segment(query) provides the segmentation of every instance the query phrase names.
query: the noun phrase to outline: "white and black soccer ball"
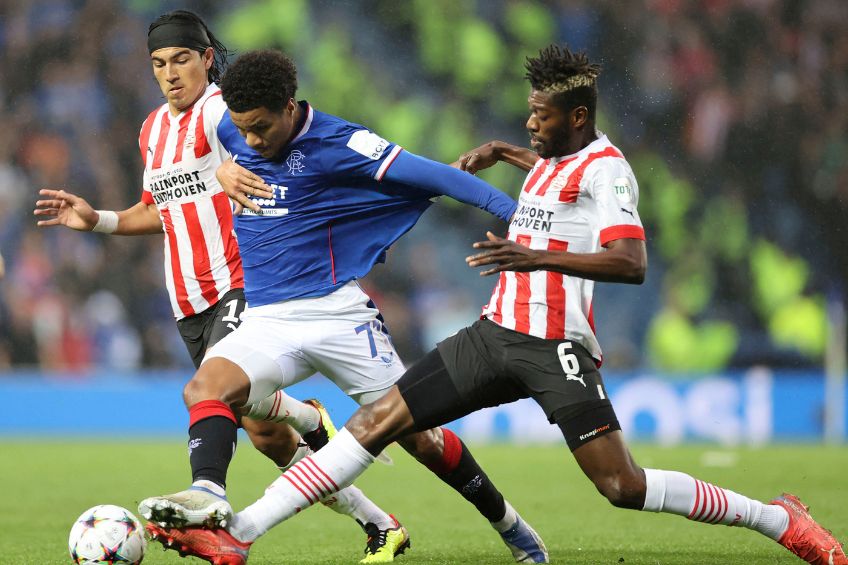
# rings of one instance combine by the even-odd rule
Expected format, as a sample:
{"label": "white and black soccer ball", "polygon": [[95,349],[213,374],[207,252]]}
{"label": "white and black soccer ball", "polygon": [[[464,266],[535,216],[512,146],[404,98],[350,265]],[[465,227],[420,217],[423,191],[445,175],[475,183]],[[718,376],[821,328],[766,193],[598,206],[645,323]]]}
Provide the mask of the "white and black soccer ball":
{"label": "white and black soccer ball", "polygon": [[113,505],[99,505],[85,511],[76,521],[71,529],[69,539],[69,552],[74,563],[81,565],[99,565],[138,564],[142,561],[146,548],[146,541],[141,523],[131,512],[124,508]]}

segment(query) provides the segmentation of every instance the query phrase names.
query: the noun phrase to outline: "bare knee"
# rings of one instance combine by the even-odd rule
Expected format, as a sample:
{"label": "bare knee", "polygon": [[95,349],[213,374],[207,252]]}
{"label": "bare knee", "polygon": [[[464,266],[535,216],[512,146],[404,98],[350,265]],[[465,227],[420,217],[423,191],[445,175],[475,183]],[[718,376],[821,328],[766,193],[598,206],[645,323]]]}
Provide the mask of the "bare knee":
{"label": "bare knee", "polygon": [[442,430],[439,428],[432,429],[408,435],[398,440],[398,443],[417,460],[429,468],[438,465],[442,462],[444,449],[444,439]]}
{"label": "bare knee", "polygon": [[372,403],[360,407],[344,426],[357,440],[364,447],[373,454],[377,454],[391,443],[407,433],[413,424],[411,416],[405,403],[399,393],[397,387],[393,387],[387,395]]}
{"label": "bare knee", "polygon": [[644,471],[640,468],[636,467],[592,478],[597,490],[613,505],[620,508],[640,509],[644,506],[646,487]]}
{"label": "bare knee", "polygon": [[189,408],[198,403],[207,400],[216,400],[234,407],[240,407],[246,403],[250,389],[250,380],[240,367],[231,361],[221,358],[213,358],[202,365],[183,389],[183,397],[185,404]]}
{"label": "bare knee", "polygon": [[573,450],[573,454],[584,473],[595,485],[599,492],[615,506],[623,508],[641,509],[644,505],[646,486],[644,470],[637,465],[629,451],[619,429],[591,440]]}

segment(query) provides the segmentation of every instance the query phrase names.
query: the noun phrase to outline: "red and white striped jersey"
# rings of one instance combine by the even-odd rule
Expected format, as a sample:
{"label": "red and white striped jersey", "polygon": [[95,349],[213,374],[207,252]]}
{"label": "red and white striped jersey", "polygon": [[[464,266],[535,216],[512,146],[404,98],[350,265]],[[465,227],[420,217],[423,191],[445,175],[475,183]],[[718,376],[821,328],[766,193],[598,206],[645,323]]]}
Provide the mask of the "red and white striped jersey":
{"label": "red and white striped jersey", "polygon": [[199,313],[214,305],[228,290],[244,287],[242,264],[233,227],[231,204],[215,176],[217,168],[229,156],[218,141],[217,126],[227,109],[216,84],[211,84],[195,104],[176,116],[172,116],[166,103],[149,115],[141,129],[139,147],[145,167],[142,202],[157,206],[165,231],[165,262],[166,284],[176,319]]}
{"label": "red and white striped jersey", "polygon": [[[549,159],[539,159],[526,178],[518,202],[518,207],[509,227],[508,239],[533,249],[587,253],[597,253],[611,241],[624,238],[646,239],[637,210],[638,186],[632,170],[620,151],[611,144],[604,134],[576,154]],[[507,328],[545,339],[568,339],[581,343],[600,363],[602,353],[594,331],[592,304],[594,281],[550,271],[518,272],[501,272],[489,304],[483,308],[483,316]]]}

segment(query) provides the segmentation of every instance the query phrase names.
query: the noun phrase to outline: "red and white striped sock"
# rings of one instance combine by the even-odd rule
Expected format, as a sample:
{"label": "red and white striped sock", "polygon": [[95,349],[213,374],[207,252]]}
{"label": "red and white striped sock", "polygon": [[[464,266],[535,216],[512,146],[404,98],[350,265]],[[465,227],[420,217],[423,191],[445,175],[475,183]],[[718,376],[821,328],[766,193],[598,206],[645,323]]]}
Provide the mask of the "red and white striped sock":
{"label": "red and white striped sock", "polygon": [[685,516],[691,520],[712,524],[723,524],[731,526],[740,526],[755,530],[775,540],[779,539],[788,527],[788,515],[782,507],[775,505],[767,505],[734,492],[696,479],[684,473],[651,469],[644,469],[647,483],[645,504],[643,510],[657,512],[665,512]]}
{"label": "red and white striped sock", "polygon": [[314,431],[319,426],[321,417],[317,409],[290,396],[280,389],[271,395],[260,401],[249,406],[245,415],[254,420],[282,423],[288,424],[302,435]]}
{"label": "red and white striped sock", "polygon": [[334,438],[320,450],[294,464],[269,486],[261,498],[236,515],[228,531],[241,541],[253,541],[277,524],[285,520],[352,483],[376,459],[343,427]]}
{"label": "red and white striped sock", "polygon": [[[352,518],[362,525],[369,523],[374,523],[382,530],[394,527],[395,520],[379,507],[354,485],[349,486],[341,489],[337,492],[321,499],[321,503],[335,512]],[[300,442],[300,446],[288,464],[277,468],[284,473],[302,459],[315,453],[306,445]]]}

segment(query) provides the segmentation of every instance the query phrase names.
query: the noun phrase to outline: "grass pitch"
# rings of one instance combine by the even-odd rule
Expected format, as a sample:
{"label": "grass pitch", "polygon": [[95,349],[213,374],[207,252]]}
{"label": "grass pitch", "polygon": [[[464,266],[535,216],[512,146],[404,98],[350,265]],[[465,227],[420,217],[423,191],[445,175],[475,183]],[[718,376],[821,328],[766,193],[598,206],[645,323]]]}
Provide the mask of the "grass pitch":
{"label": "grass pitch", "polygon": [[[748,530],[693,523],[679,517],[619,510],[608,505],[581,473],[565,447],[475,447],[472,451],[505,495],[545,540],[554,564],[792,564],[801,562],[775,543]],[[0,506],[0,564],[70,564],[66,546],[68,532],[74,520],[87,507],[105,503],[119,504],[136,512],[137,501],[146,496],[180,490],[188,483],[189,469],[183,440],[130,443],[73,441],[58,443],[6,439],[0,442],[0,485],[4,485]],[[633,451],[641,466],[679,470],[765,501],[785,490],[798,494],[813,509],[813,515],[843,541],[848,540],[848,450],[844,447],[794,446],[728,450],[704,446],[665,449],[638,445]],[[398,517],[409,529],[413,546],[397,563],[420,564],[453,563],[484,564],[512,564],[511,556],[496,535],[470,505],[395,446],[389,450],[396,464],[392,467],[376,464],[356,483],[381,506]],[[357,563],[366,538],[351,520],[318,506],[272,530],[253,547],[250,565],[310,563]],[[242,440],[230,473],[230,498],[237,510],[254,500],[276,476],[274,467]],[[144,565],[201,563],[196,559],[184,560],[151,542]]]}

